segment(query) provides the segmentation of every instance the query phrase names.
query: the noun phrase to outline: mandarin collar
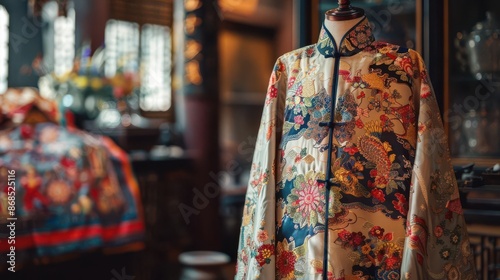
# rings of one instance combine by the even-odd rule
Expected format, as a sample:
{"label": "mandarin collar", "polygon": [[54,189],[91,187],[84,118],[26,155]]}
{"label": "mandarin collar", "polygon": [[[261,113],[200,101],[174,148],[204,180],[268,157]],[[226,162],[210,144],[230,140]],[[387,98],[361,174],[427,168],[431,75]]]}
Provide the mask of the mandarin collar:
{"label": "mandarin collar", "polygon": [[334,57],[335,55],[346,56],[353,56],[372,44],[375,40],[370,23],[366,17],[364,17],[344,35],[341,41],[340,49],[337,53],[336,47],[337,45],[332,35],[325,26],[324,22],[323,22],[318,41],[317,46],[319,52],[326,57]]}

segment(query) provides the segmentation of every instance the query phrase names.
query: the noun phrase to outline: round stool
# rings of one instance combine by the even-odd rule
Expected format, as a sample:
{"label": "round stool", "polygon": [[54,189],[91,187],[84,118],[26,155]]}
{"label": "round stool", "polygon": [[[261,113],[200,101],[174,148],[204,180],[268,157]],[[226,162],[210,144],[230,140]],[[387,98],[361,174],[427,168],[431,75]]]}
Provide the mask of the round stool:
{"label": "round stool", "polygon": [[184,252],[179,255],[179,259],[180,263],[184,265],[180,280],[225,280],[222,269],[224,265],[230,262],[230,257],[223,253],[211,251],[194,251],[190,252]]}

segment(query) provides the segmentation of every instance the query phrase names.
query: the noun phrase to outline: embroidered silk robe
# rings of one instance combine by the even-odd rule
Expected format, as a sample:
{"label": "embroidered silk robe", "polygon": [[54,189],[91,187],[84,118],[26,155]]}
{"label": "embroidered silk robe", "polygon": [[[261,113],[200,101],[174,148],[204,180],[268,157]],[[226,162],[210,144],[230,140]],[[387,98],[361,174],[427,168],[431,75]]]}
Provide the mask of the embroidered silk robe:
{"label": "embroidered silk robe", "polygon": [[[15,255],[18,268],[22,264],[29,264],[35,259],[41,259],[45,261],[57,261],[75,254],[99,249],[108,250],[134,251],[143,248],[144,232],[144,224],[139,189],[128,155],[110,139],[106,137],[93,135],[75,128],[57,125],[57,104],[40,96],[34,91],[27,89],[10,89],[0,97],[0,219],[3,228],[0,232],[0,254],[5,257],[15,245]],[[15,243],[7,242],[6,224],[9,218],[15,218]],[[0,271],[8,264],[3,261],[0,265]],[[2,126],[2,120],[14,120],[8,121]],[[22,120],[23,124],[15,124]]]}
{"label": "embroidered silk robe", "polygon": [[[365,18],[349,31],[340,43],[340,48],[324,26],[317,43],[285,54],[277,60],[270,79],[254,156],[244,209],[237,260],[237,279],[475,279],[475,270],[455,178],[450,159],[447,142],[434,93],[422,57],[413,50],[394,45],[374,41],[369,21]],[[323,261],[325,246],[328,253],[327,277],[323,278]],[[325,230],[328,230],[328,244],[324,243]],[[328,221],[324,217],[328,209]]]}

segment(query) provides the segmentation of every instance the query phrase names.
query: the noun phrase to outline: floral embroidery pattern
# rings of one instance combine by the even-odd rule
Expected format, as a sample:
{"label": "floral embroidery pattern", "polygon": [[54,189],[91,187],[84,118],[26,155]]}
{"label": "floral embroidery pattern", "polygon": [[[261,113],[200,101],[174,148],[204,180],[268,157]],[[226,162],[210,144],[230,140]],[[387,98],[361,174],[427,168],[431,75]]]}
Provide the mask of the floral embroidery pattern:
{"label": "floral embroidery pattern", "polygon": [[364,268],[372,269],[377,266],[381,271],[390,272],[393,276],[397,276],[399,280],[399,270],[402,260],[402,247],[393,242],[393,233],[384,233],[385,229],[379,226],[373,226],[366,235],[361,232],[351,232],[347,230],[341,230],[338,234],[338,239],[334,242],[345,248],[352,249],[353,253],[350,257],[355,260],[353,269],[358,270],[359,273],[363,273]]}
{"label": "floral embroidery pattern", "polygon": [[325,187],[323,183],[318,183],[317,179],[317,175],[312,172],[308,172],[305,176],[300,175],[295,178],[294,185],[290,195],[287,197],[288,205],[287,205],[289,214],[295,223],[299,224],[300,227],[309,226],[313,226],[318,223],[324,223],[325,199],[324,191]]}
{"label": "floral embroidery pattern", "polygon": [[269,264],[271,260],[271,256],[274,255],[274,245],[272,244],[263,244],[258,248],[257,253],[256,259],[259,265],[262,266],[266,264]]}
{"label": "floral embroidery pattern", "polygon": [[295,279],[295,265],[297,262],[297,255],[292,251],[288,249],[290,246],[286,240],[282,242],[278,242],[277,249],[277,261],[276,265],[277,271],[277,279]]}
{"label": "floral embroidery pattern", "polygon": [[[436,100],[422,58],[415,51],[385,43],[375,42],[369,22],[363,18],[347,35],[336,50],[336,45],[328,31],[323,27],[318,43],[287,53],[279,58],[271,76],[253,162],[245,204],[238,256],[237,279],[315,279],[323,275],[324,236],[327,231],[331,241],[327,246],[330,259],[327,265],[327,279],[412,279],[474,279],[475,270],[456,184],[445,141],[442,141],[443,129]],[[324,182],[327,172],[331,172],[331,182]],[[326,196],[328,187],[330,202],[326,210]],[[325,211],[329,212],[329,219],[325,221]],[[338,73],[338,77],[331,77],[332,73]],[[332,146],[328,147],[331,135]]]}

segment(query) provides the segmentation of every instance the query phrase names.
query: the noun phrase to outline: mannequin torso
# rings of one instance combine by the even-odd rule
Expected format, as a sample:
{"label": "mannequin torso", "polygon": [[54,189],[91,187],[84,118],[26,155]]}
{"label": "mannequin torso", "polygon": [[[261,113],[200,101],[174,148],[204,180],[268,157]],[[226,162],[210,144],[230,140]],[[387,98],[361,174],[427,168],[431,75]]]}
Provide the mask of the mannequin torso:
{"label": "mannequin torso", "polygon": [[365,18],[363,17],[360,18],[352,19],[351,20],[339,21],[332,21],[325,18],[324,25],[325,23],[325,28],[330,32],[334,39],[336,44],[337,44],[337,48],[340,43],[341,45],[341,41],[345,34],[354,26],[362,20]]}

